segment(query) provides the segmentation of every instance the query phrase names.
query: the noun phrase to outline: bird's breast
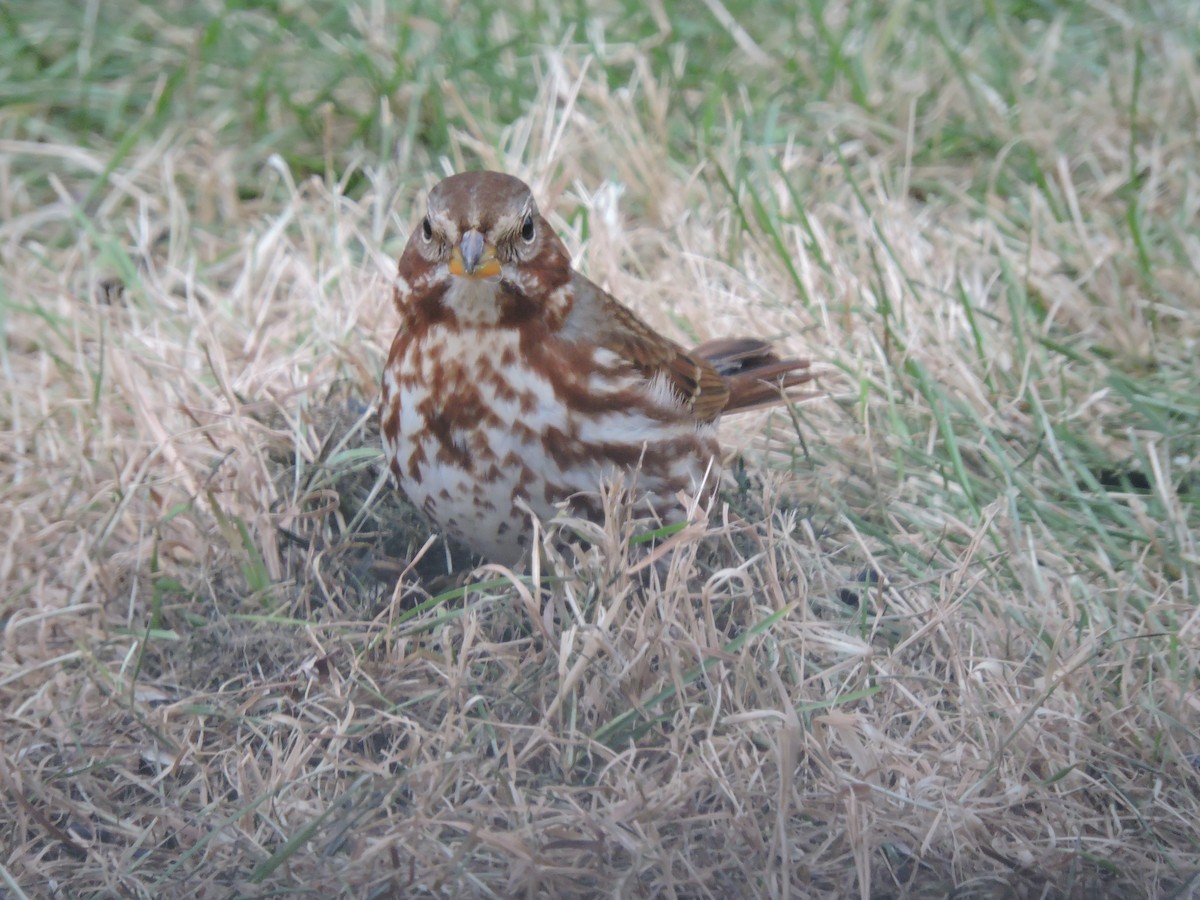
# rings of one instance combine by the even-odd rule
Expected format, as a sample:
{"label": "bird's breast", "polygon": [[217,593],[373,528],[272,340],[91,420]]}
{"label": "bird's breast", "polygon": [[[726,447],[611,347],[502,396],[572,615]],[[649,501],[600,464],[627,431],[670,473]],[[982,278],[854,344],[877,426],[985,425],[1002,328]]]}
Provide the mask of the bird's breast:
{"label": "bird's breast", "polygon": [[555,504],[581,493],[595,493],[615,469],[639,470],[639,484],[653,493],[670,493],[696,486],[716,454],[715,430],[700,427],[682,410],[666,385],[647,380],[605,348],[568,344],[549,338],[535,340],[518,328],[465,328],[436,325],[419,332],[398,334],[383,380],[383,434],[388,459],[405,493],[440,525],[495,560],[523,551],[519,536],[529,534],[526,506],[543,519],[553,515]]}

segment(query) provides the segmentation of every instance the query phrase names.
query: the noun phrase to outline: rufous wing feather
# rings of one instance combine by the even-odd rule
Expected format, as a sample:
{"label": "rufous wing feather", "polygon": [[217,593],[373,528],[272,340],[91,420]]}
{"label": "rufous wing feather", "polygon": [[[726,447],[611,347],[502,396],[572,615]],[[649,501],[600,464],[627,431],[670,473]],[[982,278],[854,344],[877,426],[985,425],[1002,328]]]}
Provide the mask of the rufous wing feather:
{"label": "rufous wing feather", "polygon": [[630,310],[594,284],[577,274],[574,283],[576,291],[575,304],[564,326],[567,335],[584,328],[590,340],[607,348],[629,362],[648,380],[664,375],[678,396],[699,421],[712,421],[726,407],[730,392],[727,382],[704,357],[686,351],[679,345],[655,332]]}
{"label": "rufous wing feather", "polygon": [[633,365],[648,380],[664,374],[681,400],[690,408],[697,421],[709,423],[725,413],[758,408],[785,402],[785,390],[813,379],[808,360],[780,358],[766,341],[752,338],[721,338],[707,341],[690,352],[654,331],[629,309],[577,272],[574,277],[575,303],[563,326],[564,336],[574,337],[575,333],[586,334],[590,340],[609,349]]}

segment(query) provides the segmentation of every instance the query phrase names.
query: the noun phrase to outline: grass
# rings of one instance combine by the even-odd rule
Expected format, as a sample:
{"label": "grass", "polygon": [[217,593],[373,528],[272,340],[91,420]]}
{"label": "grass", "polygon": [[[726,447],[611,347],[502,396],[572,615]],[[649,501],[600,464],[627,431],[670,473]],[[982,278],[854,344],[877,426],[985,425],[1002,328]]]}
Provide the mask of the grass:
{"label": "grass", "polygon": [[[1189,897],[1198,879],[1200,376],[1197,369],[1197,12],[1187,3],[758,4],[461,5],[152,4],[124,1],[0,11],[0,358],[4,376],[0,582],[0,891],[19,896],[342,894]],[[384,481],[371,407],[394,326],[387,283],[423,192],[444,172],[485,165],[527,177],[583,269],[665,331],[687,341],[737,332],[765,335],[822,366],[822,398],[730,424],[726,442],[746,450],[729,495],[747,523],[721,515],[664,537],[656,563],[617,509],[605,527],[565,522],[550,527],[589,535],[591,551],[550,542],[524,573],[485,566],[458,580],[445,577],[447,550]]]}

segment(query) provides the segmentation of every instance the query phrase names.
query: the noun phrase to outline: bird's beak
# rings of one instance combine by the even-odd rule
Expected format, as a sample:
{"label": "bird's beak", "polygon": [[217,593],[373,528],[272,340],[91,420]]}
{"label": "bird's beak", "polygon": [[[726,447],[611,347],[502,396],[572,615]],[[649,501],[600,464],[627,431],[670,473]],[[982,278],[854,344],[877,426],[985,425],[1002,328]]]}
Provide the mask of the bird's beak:
{"label": "bird's beak", "polygon": [[502,273],[501,264],[496,255],[495,247],[485,241],[482,234],[473,228],[463,234],[460,243],[453,248],[448,270],[454,275],[474,279],[489,279],[499,277]]}

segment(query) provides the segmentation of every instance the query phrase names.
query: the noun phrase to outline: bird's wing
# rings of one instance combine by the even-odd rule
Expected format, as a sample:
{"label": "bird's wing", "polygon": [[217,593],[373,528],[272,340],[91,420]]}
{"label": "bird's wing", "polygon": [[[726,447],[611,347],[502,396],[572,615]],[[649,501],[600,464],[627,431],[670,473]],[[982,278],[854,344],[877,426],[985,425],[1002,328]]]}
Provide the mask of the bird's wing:
{"label": "bird's wing", "polygon": [[682,347],[657,333],[621,303],[580,274],[574,273],[572,285],[575,301],[562,330],[563,336],[572,339],[584,339],[608,349],[633,366],[649,382],[659,377],[665,377],[675,393],[698,421],[707,422],[717,419],[729,399],[729,388],[721,374],[703,357],[685,351]]}

